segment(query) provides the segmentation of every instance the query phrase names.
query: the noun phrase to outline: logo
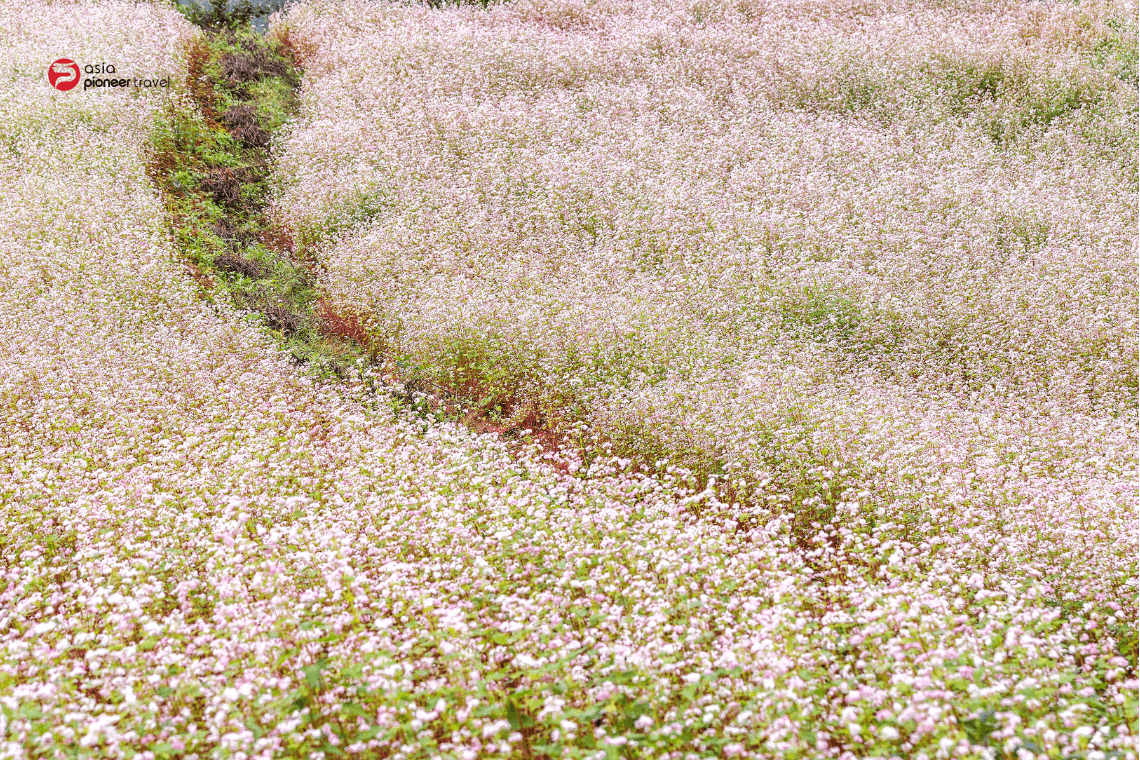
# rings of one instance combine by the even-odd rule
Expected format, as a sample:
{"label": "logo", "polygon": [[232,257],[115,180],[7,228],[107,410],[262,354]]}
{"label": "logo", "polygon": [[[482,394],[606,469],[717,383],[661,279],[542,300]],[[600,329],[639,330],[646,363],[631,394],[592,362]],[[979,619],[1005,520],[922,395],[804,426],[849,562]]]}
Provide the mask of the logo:
{"label": "logo", "polygon": [[[48,68],[48,80],[50,85],[61,91],[69,91],[80,84],[81,72],[88,75],[99,74],[117,74],[115,65],[109,63],[87,64],[81,68],[74,60],[61,58],[52,63]],[[124,75],[113,77],[96,77],[88,76],[82,79],[83,90],[94,88],[169,88],[171,84],[171,77],[137,77]]]}
{"label": "logo", "polygon": [[48,69],[48,80],[51,85],[61,91],[67,91],[75,87],[79,82],[80,68],[72,59],[62,58],[53,62]]}

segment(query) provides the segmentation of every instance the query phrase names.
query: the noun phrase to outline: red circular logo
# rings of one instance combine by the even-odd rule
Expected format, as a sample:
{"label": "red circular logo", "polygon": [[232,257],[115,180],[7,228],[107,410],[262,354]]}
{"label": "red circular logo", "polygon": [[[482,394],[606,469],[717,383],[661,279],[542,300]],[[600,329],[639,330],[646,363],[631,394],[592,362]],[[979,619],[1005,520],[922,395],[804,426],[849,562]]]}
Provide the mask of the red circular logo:
{"label": "red circular logo", "polygon": [[72,59],[62,58],[53,62],[48,69],[48,80],[52,86],[61,91],[67,91],[73,88],[78,84],[80,76],[80,69]]}

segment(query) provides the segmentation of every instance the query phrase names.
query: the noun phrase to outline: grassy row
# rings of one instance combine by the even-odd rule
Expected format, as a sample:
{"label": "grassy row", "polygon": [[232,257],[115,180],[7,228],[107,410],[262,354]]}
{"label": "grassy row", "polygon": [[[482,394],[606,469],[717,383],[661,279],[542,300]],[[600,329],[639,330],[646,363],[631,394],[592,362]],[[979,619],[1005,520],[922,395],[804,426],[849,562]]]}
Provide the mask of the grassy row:
{"label": "grassy row", "polygon": [[[392,349],[389,340],[365,329],[359,316],[343,309],[334,312],[319,296],[315,283],[319,276],[320,262],[272,219],[270,208],[274,167],[271,139],[289,122],[296,108],[301,69],[287,35],[259,34],[250,24],[258,14],[241,3],[228,9],[223,5],[183,11],[203,32],[190,49],[187,79],[188,102],[173,101],[152,128],[148,171],[163,200],[176,249],[207,303],[233,305],[273,336],[298,366],[321,380],[337,382],[362,377],[375,390],[377,376],[397,383],[391,397],[394,404],[426,416],[463,421],[476,431],[516,433],[521,425],[500,425],[505,399],[490,403],[485,394],[444,382]],[[544,437],[548,444],[555,440],[548,430]],[[530,427],[542,427],[537,418]]]}
{"label": "grassy row", "polygon": [[176,248],[207,301],[235,305],[277,337],[296,362],[327,379],[341,378],[376,355],[364,335],[350,319],[323,310],[314,286],[313,265],[294,254],[292,239],[273,224],[267,213],[273,168],[271,137],[287,123],[295,107],[300,75],[287,40],[260,35],[251,28],[241,8],[234,14],[215,9],[192,18],[203,25],[203,34],[190,48],[187,86],[192,102],[174,103],[153,126],[148,170],[152,181],[161,191]]}

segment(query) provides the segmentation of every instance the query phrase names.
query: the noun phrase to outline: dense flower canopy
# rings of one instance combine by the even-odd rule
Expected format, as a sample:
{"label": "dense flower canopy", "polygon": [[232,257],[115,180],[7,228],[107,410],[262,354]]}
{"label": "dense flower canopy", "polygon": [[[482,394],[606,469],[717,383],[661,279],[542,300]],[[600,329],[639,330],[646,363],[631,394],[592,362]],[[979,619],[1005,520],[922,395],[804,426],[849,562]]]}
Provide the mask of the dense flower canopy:
{"label": "dense flower canopy", "polygon": [[532,1],[481,9],[350,2],[301,4],[273,20],[307,67],[301,115],[281,142],[276,214],[323,268],[322,293],[444,381],[460,372],[584,433],[583,455],[514,446],[454,424],[397,413],[359,386],[314,383],[236,310],[202,302],[174,252],[145,164],[149,130],[169,106],[163,92],[52,90],[43,72],[60,54],[184,82],[193,27],[164,5],[113,3],[0,3],[0,591],[0,757],[551,756],[937,757],[1135,754],[1137,577],[1135,84],[1112,46],[1136,32],[1133,4]]}

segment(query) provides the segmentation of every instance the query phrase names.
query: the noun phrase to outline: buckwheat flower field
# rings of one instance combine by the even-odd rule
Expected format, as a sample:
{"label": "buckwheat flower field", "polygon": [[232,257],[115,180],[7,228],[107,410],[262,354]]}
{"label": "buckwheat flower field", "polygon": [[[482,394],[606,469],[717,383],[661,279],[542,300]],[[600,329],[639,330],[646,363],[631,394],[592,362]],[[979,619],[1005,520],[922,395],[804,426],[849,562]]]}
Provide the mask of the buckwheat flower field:
{"label": "buckwheat flower field", "polygon": [[[705,758],[1137,758],[1137,362],[1136,5],[1132,3],[639,0],[519,0],[487,7],[315,1],[275,15],[269,34],[287,43],[305,69],[299,116],[276,140],[273,214],[314,269],[326,308],[357,318],[400,366],[547,435],[513,441],[392,403],[364,370],[342,382],[323,381],[292,364],[274,337],[220,298],[204,300],[177,252],[147,166],[150,134],[172,108],[192,109],[189,46],[203,33],[162,3],[0,1],[0,673],[0,758]],[[175,82],[169,92],[53,90],[43,71],[61,54]]]}

